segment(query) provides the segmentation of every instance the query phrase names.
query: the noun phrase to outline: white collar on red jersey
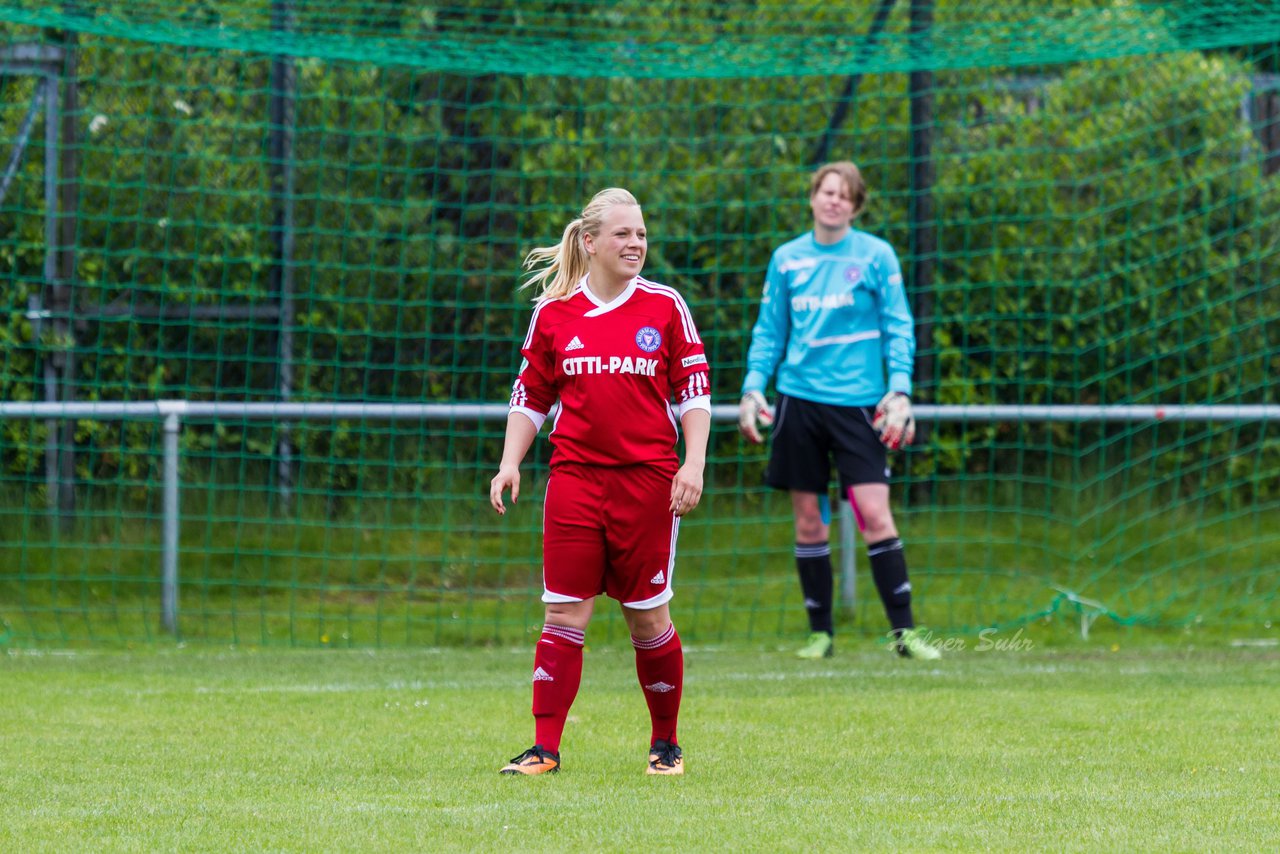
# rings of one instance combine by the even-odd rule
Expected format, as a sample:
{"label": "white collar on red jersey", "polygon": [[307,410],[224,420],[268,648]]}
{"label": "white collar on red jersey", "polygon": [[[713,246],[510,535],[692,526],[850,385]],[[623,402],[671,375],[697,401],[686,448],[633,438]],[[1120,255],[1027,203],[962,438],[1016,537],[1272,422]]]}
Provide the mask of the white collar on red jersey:
{"label": "white collar on red jersey", "polygon": [[585,313],[587,317],[597,316],[608,312],[624,304],[635,291],[639,277],[633,277],[621,293],[611,301],[607,303],[595,295],[587,285],[589,274],[583,276],[576,286],[597,307]]}

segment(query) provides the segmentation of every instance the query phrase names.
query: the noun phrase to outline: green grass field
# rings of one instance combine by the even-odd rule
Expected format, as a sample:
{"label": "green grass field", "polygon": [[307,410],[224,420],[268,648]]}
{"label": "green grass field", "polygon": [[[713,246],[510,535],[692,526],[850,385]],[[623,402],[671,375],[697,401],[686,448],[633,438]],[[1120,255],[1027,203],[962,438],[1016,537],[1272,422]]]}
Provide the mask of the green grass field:
{"label": "green grass field", "polygon": [[980,650],[973,636],[936,666],[899,660],[872,642],[846,638],[835,659],[799,663],[779,646],[689,646],[681,738],[689,771],[683,778],[652,778],[643,773],[648,724],[629,649],[615,644],[588,649],[583,686],[563,744],[564,771],[556,777],[504,779],[495,769],[530,743],[530,644],[484,650],[293,650],[150,647],[144,651],[7,651],[0,660],[0,850],[19,852],[199,850],[345,851],[506,850],[698,850],[805,851],[930,849],[1067,850],[1268,850],[1280,845],[1275,709],[1280,708],[1280,649],[1231,645],[1041,648],[1030,631],[1013,648]]}
{"label": "green grass field", "polygon": [[0,851],[630,850],[643,846],[692,851],[1280,849],[1274,709],[1280,708],[1280,544],[1267,503],[1236,511],[1144,496],[1128,501],[1019,490],[968,503],[904,506],[899,517],[909,548],[917,616],[950,651],[939,666],[900,661],[882,648],[883,614],[860,548],[857,608],[840,610],[837,658],[814,664],[789,655],[807,631],[794,574],[790,514],[778,496],[727,489],[711,495],[682,529],[673,613],[688,647],[682,738],[689,773],[682,779],[645,776],[648,723],[624,626],[612,604],[602,603],[589,631],[586,677],[563,744],[565,771],[553,779],[501,779],[495,769],[532,742],[529,673],[540,613],[536,501],[500,522],[479,501],[364,505],[338,515],[275,519],[269,507],[186,501],[183,535],[180,636],[161,630],[156,516],[102,506],[64,533],[19,501],[0,518]]}

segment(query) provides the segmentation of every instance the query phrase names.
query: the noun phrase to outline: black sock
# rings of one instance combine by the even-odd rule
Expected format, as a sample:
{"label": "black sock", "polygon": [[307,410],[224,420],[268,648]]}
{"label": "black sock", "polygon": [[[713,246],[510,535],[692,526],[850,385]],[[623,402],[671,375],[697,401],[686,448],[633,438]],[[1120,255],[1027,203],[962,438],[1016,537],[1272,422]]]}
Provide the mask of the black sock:
{"label": "black sock", "polygon": [[806,607],[812,632],[823,632],[833,634],[832,612],[833,596],[833,578],[829,542],[795,543],[795,557]]}
{"label": "black sock", "polygon": [[901,540],[896,537],[867,545],[873,578],[892,628],[897,632],[914,626],[911,604],[911,589]]}

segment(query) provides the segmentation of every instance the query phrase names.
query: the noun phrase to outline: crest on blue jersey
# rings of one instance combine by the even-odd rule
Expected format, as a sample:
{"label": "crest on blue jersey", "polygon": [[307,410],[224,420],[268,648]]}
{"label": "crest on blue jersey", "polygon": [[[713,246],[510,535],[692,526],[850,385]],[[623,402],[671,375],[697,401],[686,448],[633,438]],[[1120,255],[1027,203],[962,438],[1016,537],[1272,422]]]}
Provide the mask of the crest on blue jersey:
{"label": "crest on blue jersey", "polygon": [[863,270],[859,266],[851,265],[845,268],[844,277],[848,283],[855,285],[862,280]]}
{"label": "crest on blue jersey", "polygon": [[646,352],[653,352],[661,346],[662,338],[658,330],[650,326],[642,327],[637,333],[635,340],[638,347]]}

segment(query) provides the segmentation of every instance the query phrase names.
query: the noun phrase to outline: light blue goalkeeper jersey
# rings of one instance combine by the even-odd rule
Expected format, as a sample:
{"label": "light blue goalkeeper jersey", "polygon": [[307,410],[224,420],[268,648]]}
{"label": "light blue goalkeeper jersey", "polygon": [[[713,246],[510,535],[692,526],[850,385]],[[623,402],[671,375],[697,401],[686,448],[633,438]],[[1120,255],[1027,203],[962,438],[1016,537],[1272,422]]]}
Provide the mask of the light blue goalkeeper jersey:
{"label": "light blue goalkeeper jersey", "polygon": [[839,243],[820,245],[811,231],[777,248],[768,267],[759,316],[752,332],[743,391],[763,391],[776,370],[776,389],[782,394],[820,403],[854,406],[875,406],[889,389],[910,394],[915,342],[913,318],[908,305],[898,258],[888,242],[853,228]]}

